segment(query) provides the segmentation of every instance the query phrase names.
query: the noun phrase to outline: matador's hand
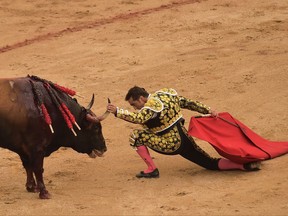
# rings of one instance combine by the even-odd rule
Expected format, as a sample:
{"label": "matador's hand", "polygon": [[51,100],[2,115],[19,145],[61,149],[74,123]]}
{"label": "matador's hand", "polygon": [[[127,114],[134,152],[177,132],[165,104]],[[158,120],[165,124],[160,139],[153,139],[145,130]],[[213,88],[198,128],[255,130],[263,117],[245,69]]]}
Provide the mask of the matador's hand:
{"label": "matador's hand", "polygon": [[218,117],[218,112],[215,110],[211,109],[209,113],[210,113],[212,117]]}
{"label": "matador's hand", "polygon": [[112,104],[108,104],[107,107],[107,111],[111,113],[116,114],[117,110],[117,107],[116,106]]}

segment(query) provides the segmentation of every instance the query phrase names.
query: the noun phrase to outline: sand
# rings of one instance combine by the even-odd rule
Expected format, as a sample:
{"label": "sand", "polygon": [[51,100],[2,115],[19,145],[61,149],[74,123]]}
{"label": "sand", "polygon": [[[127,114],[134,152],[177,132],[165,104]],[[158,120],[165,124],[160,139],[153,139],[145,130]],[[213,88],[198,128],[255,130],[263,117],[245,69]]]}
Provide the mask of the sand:
{"label": "sand", "polygon": [[[50,0],[0,0],[0,77],[16,77],[29,75],[36,75],[72,89],[82,96],[76,99],[84,106],[88,105],[93,93],[95,93],[94,113],[100,114],[105,111],[108,96],[115,105],[125,108],[131,109],[124,99],[127,90],[134,85],[143,86],[150,92],[166,87],[175,88],[179,94],[202,102],[214,108],[219,112],[228,112],[266,139],[276,141],[288,141],[287,121],[288,93],[287,87],[288,79],[288,4],[287,0],[253,1],[208,0],[204,1],[182,0],[116,0],[112,1],[98,0]],[[288,215],[288,210],[288,178],[287,155],[263,162],[262,170],[258,172],[231,171],[223,172],[205,170],[179,156],[166,156],[150,151],[160,171],[160,179],[136,179],[135,174],[144,169],[145,165],[128,143],[128,138],[132,129],[140,127],[120,120],[111,115],[102,123],[108,150],[103,158],[92,159],[71,149],[60,149],[44,160],[44,177],[47,188],[53,197],[48,200],[39,200],[38,194],[26,192],[25,187],[26,176],[18,155],[5,149],[0,149],[0,215],[182,215]],[[196,142],[212,156],[219,157],[214,149],[206,142],[196,139]],[[185,110],[183,113],[188,125],[189,118],[197,113]]]}

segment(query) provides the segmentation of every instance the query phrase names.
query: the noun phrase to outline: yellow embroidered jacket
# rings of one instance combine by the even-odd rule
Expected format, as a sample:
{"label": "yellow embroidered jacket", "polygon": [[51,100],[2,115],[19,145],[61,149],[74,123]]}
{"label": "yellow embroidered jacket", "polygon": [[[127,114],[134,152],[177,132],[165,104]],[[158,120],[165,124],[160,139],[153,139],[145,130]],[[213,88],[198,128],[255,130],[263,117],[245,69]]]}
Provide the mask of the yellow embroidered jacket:
{"label": "yellow embroidered jacket", "polygon": [[169,88],[164,88],[154,93],[149,95],[148,100],[142,109],[136,112],[132,112],[117,107],[117,112],[115,116],[121,119],[128,121],[132,123],[139,124],[143,125],[143,127],[151,132],[156,134],[165,130],[169,128],[175,124],[182,117],[181,108],[187,109],[198,112],[204,114],[208,114],[211,108],[197,101],[191,100],[182,96],[178,96],[177,92],[173,89]]}

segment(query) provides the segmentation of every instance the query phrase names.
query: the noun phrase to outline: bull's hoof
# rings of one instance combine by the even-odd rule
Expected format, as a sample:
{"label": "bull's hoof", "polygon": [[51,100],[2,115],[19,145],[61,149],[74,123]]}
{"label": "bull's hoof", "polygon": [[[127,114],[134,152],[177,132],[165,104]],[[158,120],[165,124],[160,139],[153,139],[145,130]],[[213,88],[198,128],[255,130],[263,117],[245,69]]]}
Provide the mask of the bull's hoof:
{"label": "bull's hoof", "polygon": [[43,190],[45,191],[41,191],[39,194],[39,198],[42,199],[50,199],[51,197],[51,196],[47,190]]}
{"label": "bull's hoof", "polygon": [[26,185],[26,189],[28,192],[35,193],[39,192],[39,190],[36,185]]}

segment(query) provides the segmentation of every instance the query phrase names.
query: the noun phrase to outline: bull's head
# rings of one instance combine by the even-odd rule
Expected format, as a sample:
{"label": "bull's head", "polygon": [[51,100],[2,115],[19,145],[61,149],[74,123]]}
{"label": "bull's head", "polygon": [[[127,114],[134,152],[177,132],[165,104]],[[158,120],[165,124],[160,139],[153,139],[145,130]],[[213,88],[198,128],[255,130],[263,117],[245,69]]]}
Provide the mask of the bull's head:
{"label": "bull's head", "polygon": [[[86,117],[88,121],[93,122],[98,122],[102,121],[107,118],[107,117],[109,114],[109,112],[107,111],[103,114],[102,115],[97,117],[91,110],[92,107],[94,103],[94,95],[93,93],[92,98],[89,104],[86,109],[86,110],[91,111],[87,113]],[[108,97],[108,103],[111,103],[110,99]]]}
{"label": "bull's head", "polygon": [[102,128],[101,121],[105,119],[106,118],[108,114],[105,114],[101,116],[97,117],[91,110],[92,107],[94,102],[94,94],[89,104],[85,109],[85,107],[81,107],[81,112],[79,120],[78,120],[80,124],[81,129],[77,134],[75,138],[76,142],[71,147],[78,152],[87,153],[90,157],[94,158],[98,156],[101,157],[107,149],[104,137],[102,133]]}
{"label": "bull's head", "polygon": [[[94,131],[94,139],[98,140],[98,142],[96,142],[101,144],[98,147],[96,146],[89,155],[90,157],[94,158],[98,156],[100,157],[104,155],[103,154],[107,149],[106,147],[104,138],[102,134],[102,127],[100,122],[104,120],[109,114],[109,112],[107,111],[102,115],[101,116],[97,116],[93,113],[91,109],[94,103],[94,95],[93,93],[92,98],[89,104],[86,108],[86,119],[89,123],[88,127],[87,125],[87,130],[89,130]],[[110,103],[110,101],[108,98],[108,103]],[[97,135],[95,135],[96,132]]]}

